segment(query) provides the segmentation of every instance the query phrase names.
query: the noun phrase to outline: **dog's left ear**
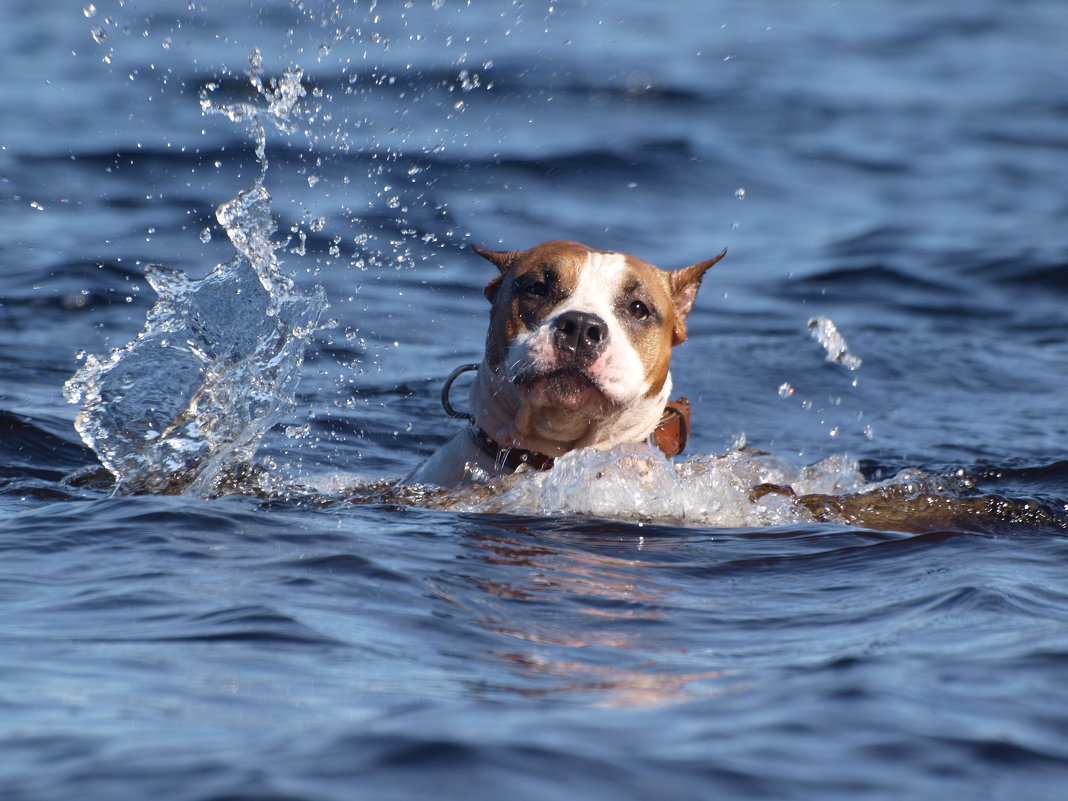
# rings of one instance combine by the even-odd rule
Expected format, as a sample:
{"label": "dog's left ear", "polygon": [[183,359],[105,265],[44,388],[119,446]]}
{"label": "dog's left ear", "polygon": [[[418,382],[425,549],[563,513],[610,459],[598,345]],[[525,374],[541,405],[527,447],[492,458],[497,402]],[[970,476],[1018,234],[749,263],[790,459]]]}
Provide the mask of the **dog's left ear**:
{"label": "dog's left ear", "polygon": [[669,273],[673,301],[675,309],[675,323],[673,333],[672,345],[677,345],[686,340],[685,320],[692,308],[704,273],[726,255],[727,251],[725,248],[721,253],[711,259]]}
{"label": "dog's left ear", "polygon": [[507,252],[487,250],[472,243],[472,250],[495,265],[501,274],[493,278],[484,288],[484,294],[491,303],[495,302],[496,296],[500,286],[503,274],[508,270],[517,255],[516,251]]}

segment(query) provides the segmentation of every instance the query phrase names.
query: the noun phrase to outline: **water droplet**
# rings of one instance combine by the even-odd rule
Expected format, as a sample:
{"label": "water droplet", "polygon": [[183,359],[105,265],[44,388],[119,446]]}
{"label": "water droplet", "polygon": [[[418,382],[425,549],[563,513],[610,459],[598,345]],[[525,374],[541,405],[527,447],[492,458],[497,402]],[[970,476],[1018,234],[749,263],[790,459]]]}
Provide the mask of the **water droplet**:
{"label": "water droplet", "polygon": [[394,196],[387,199],[387,206],[390,208],[395,209],[400,206],[400,200],[398,196]]}
{"label": "water droplet", "polygon": [[308,187],[313,188],[320,180],[319,176],[313,175],[309,175],[307,178]]}
{"label": "water droplet", "polygon": [[778,391],[778,395],[782,398],[786,398],[794,394],[795,388],[786,381],[779,386]]}
{"label": "water droplet", "polygon": [[92,28],[90,32],[95,42],[99,44],[103,43],[107,38],[107,33],[101,26],[97,25]]}
{"label": "water droplet", "polygon": [[95,16],[98,11],[93,3],[88,3],[83,9],[84,16],[87,18],[91,18]]}
{"label": "water droplet", "polygon": [[746,195],[746,190],[744,187],[740,187],[735,190],[735,197],[740,200],[745,199]]}
{"label": "water droplet", "polygon": [[840,364],[852,371],[858,370],[862,363],[862,359],[849,351],[847,344],[835,325],[830,319],[823,317],[814,317],[809,320],[807,325],[810,335],[824,348],[827,361]]}
{"label": "water droplet", "polygon": [[208,243],[212,238],[212,233],[209,227],[205,227],[200,233],[199,238],[202,243]]}

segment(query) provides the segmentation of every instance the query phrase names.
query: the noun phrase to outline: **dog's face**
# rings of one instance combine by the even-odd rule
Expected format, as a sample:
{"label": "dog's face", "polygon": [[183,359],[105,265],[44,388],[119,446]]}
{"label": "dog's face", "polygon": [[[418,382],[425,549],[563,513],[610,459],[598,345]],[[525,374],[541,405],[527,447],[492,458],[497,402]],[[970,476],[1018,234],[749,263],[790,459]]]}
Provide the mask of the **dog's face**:
{"label": "dog's face", "polygon": [[[486,431],[498,441],[554,455],[575,448],[643,437],[656,425],[670,389],[669,367],[671,348],[685,339],[685,322],[704,272],[724,255],[678,271],[665,271],[630,255],[595,250],[574,242],[551,241],[525,251],[501,252],[474,249],[497,266],[500,273],[484,289],[492,305],[485,364],[492,377],[488,390],[494,398],[472,399],[475,406],[498,407],[492,418],[511,417],[512,425],[495,418]],[[643,428],[649,429],[635,437],[634,431]]]}

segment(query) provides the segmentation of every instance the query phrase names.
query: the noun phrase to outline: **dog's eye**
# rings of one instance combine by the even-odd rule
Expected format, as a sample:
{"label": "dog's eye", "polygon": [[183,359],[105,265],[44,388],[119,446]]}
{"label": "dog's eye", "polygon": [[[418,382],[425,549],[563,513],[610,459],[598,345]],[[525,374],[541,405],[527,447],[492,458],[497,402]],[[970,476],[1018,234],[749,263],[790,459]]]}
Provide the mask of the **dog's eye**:
{"label": "dog's eye", "polygon": [[522,283],[519,287],[519,291],[525,295],[532,297],[544,297],[548,295],[549,291],[549,287],[547,283],[543,281],[530,281]]}
{"label": "dog's eye", "polygon": [[634,300],[628,305],[627,309],[628,313],[634,318],[638,320],[643,320],[649,317],[651,313],[649,307],[643,302],[639,300]]}

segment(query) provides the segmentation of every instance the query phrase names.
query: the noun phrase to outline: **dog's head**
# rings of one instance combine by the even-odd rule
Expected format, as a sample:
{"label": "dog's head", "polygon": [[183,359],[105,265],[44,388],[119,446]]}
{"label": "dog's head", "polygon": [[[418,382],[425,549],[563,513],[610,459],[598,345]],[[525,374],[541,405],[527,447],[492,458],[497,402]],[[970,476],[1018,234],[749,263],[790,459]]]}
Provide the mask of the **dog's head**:
{"label": "dog's head", "polygon": [[500,252],[474,247],[475,251],[495,265],[500,272],[484,289],[492,305],[481,386],[473,390],[472,402],[481,426],[502,445],[512,445],[556,456],[573,448],[643,439],[656,426],[672,386],[669,371],[671,348],[686,339],[685,320],[691,309],[704,272],[724,255],[675,271],[665,271],[631,255],[595,250],[575,242],[551,241],[524,251]]}

